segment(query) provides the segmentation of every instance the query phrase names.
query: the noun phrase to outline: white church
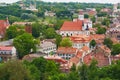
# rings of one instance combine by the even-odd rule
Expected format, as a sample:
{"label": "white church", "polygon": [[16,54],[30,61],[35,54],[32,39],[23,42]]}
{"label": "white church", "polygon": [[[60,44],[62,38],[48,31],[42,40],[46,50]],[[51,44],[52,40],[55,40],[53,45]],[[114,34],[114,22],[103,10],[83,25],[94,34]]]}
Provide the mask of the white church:
{"label": "white church", "polygon": [[92,27],[92,21],[89,19],[84,19],[84,14],[83,13],[79,13],[78,18],[79,19],[73,19],[73,21],[65,21],[59,31],[59,34],[63,36],[67,36],[80,35],[90,35],[90,33],[89,29],[93,28]]}

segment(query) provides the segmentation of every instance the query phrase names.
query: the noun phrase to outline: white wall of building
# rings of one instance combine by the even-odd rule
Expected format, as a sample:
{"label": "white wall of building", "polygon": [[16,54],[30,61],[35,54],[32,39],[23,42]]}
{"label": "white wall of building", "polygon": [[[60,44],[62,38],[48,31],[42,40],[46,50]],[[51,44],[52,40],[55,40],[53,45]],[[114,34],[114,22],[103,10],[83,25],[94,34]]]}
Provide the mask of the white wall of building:
{"label": "white wall of building", "polygon": [[56,52],[57,47],[56,44],[55,44],[51,42],[45,42],[41,43],[41,45],[38,45],[37,48],[37,52],[40,52],[48,54],[51,52]]}
{"label": "white wall of building", "polygon": [[64,36],[68,36],[79,35],[90,35],[90,32],[88,31],[60,31],[60,35]]}
{"label": "white wall of building", "polygon": [[80,15],[79,13],[78,18],[80,20],[84,20],[84,15]]}
{"label": "white wall of building", "polygon": [[68,53],[64,54],[61,53],[57,55],[64,59],[69,59],[75,56],[74,54],[66,54]]}
{"label": "white wall of building", "polygon": [[73,43],[72,47],[75,48],[80,49],[85,46],[89,47],[90,43],[88,42],[86,43]]}

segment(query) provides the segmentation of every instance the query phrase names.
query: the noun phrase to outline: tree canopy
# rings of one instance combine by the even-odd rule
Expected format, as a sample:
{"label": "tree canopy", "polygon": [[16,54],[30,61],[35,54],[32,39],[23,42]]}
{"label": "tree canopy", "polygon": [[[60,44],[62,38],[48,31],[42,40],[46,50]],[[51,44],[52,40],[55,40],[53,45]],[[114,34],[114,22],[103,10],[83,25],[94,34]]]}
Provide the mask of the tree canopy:
{"label": "tree canopy", "polygon": [[71,47],[72,45],[72,43],[69,38],[63,38],[61,42],[60,41],[60,46],[65,47]]}
{"label": "tree canopy", "polygon": [[36,40],[33,38],[31,34],[25,33],[15,38],[13,42],[14,45],[17,50],[18,54],[18,57],[21,58],[25,55],[29,54],[31,51],[31,50],[35,51],[36,48],[35,43],[36,45]]}
{"label": "tree canopy", "polygon": [[32,26],[32,35],[36,38],[40,36],[40,24],[38,23],[33,23]]}
{"label": "tree canopy", "polygon": [[112,40],[109,38],[105,38],[103,44],[107,46],[107,47],[111,49],[113,44]]}
{"label": "tree canopy", "polygon": [[11,39],[16,37],[17,35],[17,30],[16,26],[10,26],[6,31],[6,35],[8,39]]}
{"label": "tree canopy", "polygon": [[95,47],[96,43],[95,39],[94,41],[93,39],[90,43],[90,47]]}
{"label": "tree canopy", "polygon": [[120,53],[120,44],[115,44],[113,45],[111,50],[112,50],[111,54],[114,55],[116,55]]}

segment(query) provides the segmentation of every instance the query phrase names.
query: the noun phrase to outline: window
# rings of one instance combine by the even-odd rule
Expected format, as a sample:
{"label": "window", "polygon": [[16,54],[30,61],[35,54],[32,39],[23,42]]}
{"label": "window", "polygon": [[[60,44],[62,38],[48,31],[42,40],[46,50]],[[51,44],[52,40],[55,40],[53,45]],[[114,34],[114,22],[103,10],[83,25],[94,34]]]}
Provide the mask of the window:
{"label": "window", "polygon": [[6,54],[6,52],[3,53]]}

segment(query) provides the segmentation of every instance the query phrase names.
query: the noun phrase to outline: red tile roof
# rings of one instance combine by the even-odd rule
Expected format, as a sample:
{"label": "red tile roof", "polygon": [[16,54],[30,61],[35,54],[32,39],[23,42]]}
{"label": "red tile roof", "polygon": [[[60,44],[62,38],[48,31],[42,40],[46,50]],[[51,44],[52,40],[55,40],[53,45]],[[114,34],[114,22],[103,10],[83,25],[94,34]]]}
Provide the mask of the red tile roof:
{"label": "red tile roof", "polygon": [[84,15],[84,11],[82,10],[80,10],[79,13],[79,15]]}
{"label": "red tile roof", "polygon": [[83,49],[81,50],[85,51],[89,51],[91,49],[87,46],[85,46],[81,48]]}
{"label": "red tile roof", "polygon": [[10,23],[6,20],[0,20],[0,35],[4,35],[6,31],[7,27],[8,29],[9,24]]}
{"label": "red tile roof", "polygon": [[82,35],[74,35],[70,37],[71,41],[77,43],[79,43],[82,42],[80,43],[85,42],[90,42],[91,41],[91,37],[90,36]]}
{"label": "red tile roof", "polygon": [[47,55],[49,56],[44,56],[45,59],[49,60],[54,61],[61,64],[67,63],[67,61],[60,57],[56,55]]}
{"label": "red tile roof", "polygon": [[76,65],[80,62],[80,58],[81,59],[83,54],[81,53],[83,52],[78,51],[76,56],[75,56],[68,61],[71,62],[71,63]]}
{"label": "red tile roof", "polygon": [[104,40],[105,39],[105,35],[103,34],[94,34],[89,36],[91,37],[91,38],[95,40],[99,40],[103,39]]}
{"label": "red tile roof", "polygon": [[89,65],[91,62],[92,58],[92,54],[90,54],[92,53],[88,54],[85,56],[84,56],[83,60],[85,64]]}
{"label": "red tile roof", "polygon": [[90,15],[96,15],[97,12],[92,10],[91,10],[87,13]]}
{"label": "red tile roof", "polygon": [[100,47],[103,51],[104,49],[104,53],[105,51],[108,55],[112,52],[111,51],[107,46],[103,45],[100,46]]}
{"label": "red tile roof", "polygon": [[78,21],[74,22],[70,21],[65,21],[60,30],[61,31],[81,31],[82,29],[82,21]]}
{"label": "red tile roof", "polygon": [[8,47],[10,46],[0,46],[0,51],[11,51],[13,47],[13,46]]}
{"label": "red tile roof", "polygon": [[100,67],[109,65],[109,61],[108,56],[105,56],[104,53],[91,53],[87,55],[83,58],[84,63],[88,65],[90,65],[90,64],[92,60],[93,59],[97,60],[99,68]]}
{"label": "red tile roof", "polygon": [[76,54],[77,52],[77,48],[67,47],[59,47],[57,51],[57,53],[62,54]]}

